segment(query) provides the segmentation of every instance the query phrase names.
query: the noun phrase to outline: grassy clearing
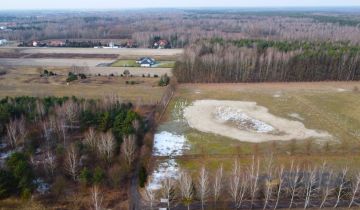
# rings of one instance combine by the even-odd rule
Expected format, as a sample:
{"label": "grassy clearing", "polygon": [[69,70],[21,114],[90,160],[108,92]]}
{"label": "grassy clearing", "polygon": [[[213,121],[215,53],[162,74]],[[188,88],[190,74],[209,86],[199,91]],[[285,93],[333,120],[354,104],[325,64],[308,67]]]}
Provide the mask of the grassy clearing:
{"label": "grassy clearing", "polygon": [[[21,96],[25,95],[32,96],[75,96],[83,98],[100,98],[108,94],[117,94],[126,101],[139,102],[150,104],[156,103],[162,96],[164,88],[158,86],[159,78],[150,78],[134,77],[130,78],[102,76],[91,76],[86,79],[74,81],[67,85],[66,80],[69,69],[63,68],[46,68],[50,71],[52,71],[60,75],[53,77],[40,77],[41,70],[32,67],[24,68],[18,68],[8,69],[6,74],[0,76],[0,97],[13,96]],[[132,85],[126,84],[126,81],[134,81],[138,84]]]}
{"label": "grassy clearing", "polygon": [[[123,59],[125,60],[118,60],[111,64],[111,67],[140,67],[140,64],[136,63],[136,60],[127,60]],[[175,61],[157,61],[157,64],[153,66],[156,68],[173,68],[175,64]]]}
{"label": "grassy clearing", "polygon": [[141,66],[137,63],[136,62],[135,60],[117,60],[116,62],[112,63],[111,67],[139,67]]}
{"label": "grassy clearing", "polygon": [[[225,167],[231,167],[232,159],[238,155],[244,162],[249,161],[252,155],[265,156],[272,153],[279,159],[281,163],[288,164],[292,159],[306,163],[319,163],[326,159],[336,166],[355,165],[360,162],[360,93],[353,90],[355,86],[360,86],[360,82],[336,83],[314,83],[306,84],[302,83],[262,84],[218,84],[210,85],[198,84],[180,85],[178,91],[167,112],[167,119],[171,121],[171,114],[177,102],[185,100],[189,102],[200,99],[236,100],[243,101],[255,101],[260,105],[268,108],[271,114],[292,120],[302,121],[306,128],[326,131],[334,137],[331,141],[321,142],[316,139],[296,140],[281,142],[277,141],[258,144],[242,142],[221,136],[208,133],[203,133],[190,128],[184,129],[182,133],[186,136],[191,146],[191,150],[187,151],[187,155],[202,154],[201,158],[179,160],[180,164],[189,169],[198,169],[200,165],[205,163],[209,168],[213,168],[223,161]],[[298,115],[301,119],[296,118]]]}

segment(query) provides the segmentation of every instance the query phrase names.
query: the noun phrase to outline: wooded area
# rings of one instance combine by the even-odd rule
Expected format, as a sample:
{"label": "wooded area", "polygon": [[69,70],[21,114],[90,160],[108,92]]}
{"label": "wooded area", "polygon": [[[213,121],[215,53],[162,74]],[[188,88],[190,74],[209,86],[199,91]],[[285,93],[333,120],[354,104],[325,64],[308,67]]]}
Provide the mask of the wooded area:
{"label": "wooded area", "polygon": [[201,41],[186,48],[183,56],[176,64],[174,74],[180,82],[255,82],[302,81],[347,80],[360,80],[360,47],[341,42],[331,43],[316,42],[284,41],[244,40],[235,40],[225,41],[222,39],[214,39]]}

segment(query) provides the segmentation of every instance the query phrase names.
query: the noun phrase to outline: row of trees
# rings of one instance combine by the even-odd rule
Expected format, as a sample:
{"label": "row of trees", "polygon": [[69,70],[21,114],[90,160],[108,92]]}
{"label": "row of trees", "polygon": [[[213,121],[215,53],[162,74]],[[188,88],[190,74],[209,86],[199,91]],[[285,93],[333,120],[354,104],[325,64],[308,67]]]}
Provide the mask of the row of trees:
{"label": "row of trees", "polygon": [[175,66],[174,73],[179,82],[262,82],[269,81],[273,82],[278,81],[312,81],[335,80],[360,80],[360,52],[359,47],[349,45],[345,43],[338,43],[334,44],[299,42],[281,42],[253,40],[225,41],[221,39],[214,39],[209,41],[201,41],[186,48],[182,57]]}
{"label": "row of trees", "polygon": [[151,188],[150,184],[146,188],[146,196],[150,209],[159,204],[159,198],[166,199],[168,209],[181,204],[185,205],[189,210],[192,205],[197,209],[216,209],[216,207],[230,209],[261,209],[300,208],[351,207],[359,206],[360,198],[360,173],[352,171],[345,167],[339,170],[333,170],[325,161],[322,165],[314,166],[301,166],[293,161],[288,167],[281,166],[275,166],[271,158],[261,163],[259,159],[253,158],[250,164],[246,165],[240,165],[239,160],[235,160],[230,171],[225,172],[221,164],[216,171],[209,172],[205,167],[201,167],[197,172],[191,173],[182,169],[177,178],[166,178],[162,183],[162,188],[158,190]]}
{"label": "row of trees", "polygon": [[[10,22],[16,22],[18,26],[11,31],[1,30],[0,36],[10,40],[21,40],[25,41],[55,39],[78,39],[78,42],[69,43],[69,46],[78,47],[92,47],[95,43],[82,42],[81,38],[86,40],[93,39],[126,39],[136,43],[140,47],[147,47],[152,46],[156,36],[169,41],[170,46],[174,48],[181,48],[202,38],[222,37],[228,39],[255,38],[273,40],[298,40],[321,41],[350,41],[355,44],[360,42],[358,25],[360,20],[357,13],[348,14],[341,12],[328,11],[306,12],[291,11],[285,12],[251,12],[231,10],[191,10],[147,11],[136,11],[121,13],[108,11],[102,12],[81,13],[77,12],[57,13],[39,15],[31,12],[19,14],[15,17],[12,17]],[[0,20],[6,16],[0,14]]]}

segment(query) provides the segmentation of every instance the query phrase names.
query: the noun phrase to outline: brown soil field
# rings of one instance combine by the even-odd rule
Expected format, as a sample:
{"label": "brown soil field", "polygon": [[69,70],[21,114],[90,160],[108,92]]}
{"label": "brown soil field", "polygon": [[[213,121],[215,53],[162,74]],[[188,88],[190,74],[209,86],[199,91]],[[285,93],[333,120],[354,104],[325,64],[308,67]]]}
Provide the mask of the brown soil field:
{"label": "brown soil field", "polygon": [[[132,77],[130,78],[102,76],[91,76],[86,79],[74,81],[67,84],[65,76],[70,69],[55,67],[47,69],[54,72],[59,76],[47,77],[40,77],[40,73],[42,69],[31,67],[20,67],[18,68],[8,68],[6,74],[0,76],[0,98],[8,96],[37,96],[41,97],[48,96],[76,96],[82,98],[101,98],[106,95],[113,94],[117,94],[125,101],[129,101],[144,104],[156,104],[161,98],[165,88],[157,86],[159,78],[152,78]],[[134,81],[138,84],[131,85],[126,83],[126,81]]]}

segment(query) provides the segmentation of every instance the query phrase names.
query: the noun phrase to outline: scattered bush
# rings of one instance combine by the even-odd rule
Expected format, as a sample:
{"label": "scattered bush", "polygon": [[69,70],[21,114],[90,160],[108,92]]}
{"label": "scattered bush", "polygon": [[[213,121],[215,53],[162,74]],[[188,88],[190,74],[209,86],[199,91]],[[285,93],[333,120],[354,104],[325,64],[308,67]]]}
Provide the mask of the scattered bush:
{"label": "scattered bush", "polygon": [[67,77],[66,82],[70,82],[74,81],[78,79],[78,76],[75,74],[71,72],[68,73],[68,79]]}
{"label": "scattered bush", "polygon": [[170,80],[170,79],[167,75],[167,74],[163,75],[162,75],[158,84],[160,86],[167,86],[169,84]]}

